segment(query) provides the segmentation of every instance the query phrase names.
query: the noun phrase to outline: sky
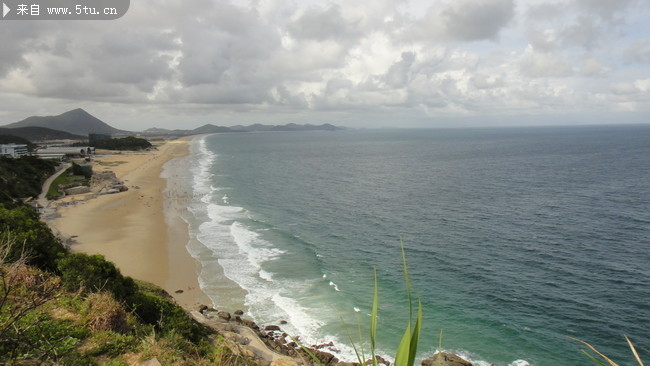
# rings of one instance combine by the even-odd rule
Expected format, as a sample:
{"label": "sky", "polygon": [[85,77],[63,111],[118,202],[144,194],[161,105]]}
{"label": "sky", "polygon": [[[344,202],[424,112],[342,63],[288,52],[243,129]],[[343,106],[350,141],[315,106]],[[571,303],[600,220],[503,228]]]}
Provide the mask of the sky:
{"label": "sky", "polygon": [[209,123],[226,126],[241,124],[329,123],[351,127],[431,127],[619,123],[650,123],[650,0],[441,0],[419,1],[381,0],[364,1],[268,0],[194,0],[190,1],[134,0],[125,16],[113,21],[0,21],[0,126],[34,115],[55,115],[80,107],[114,127],[135,131],[151,128],[193,128]]}

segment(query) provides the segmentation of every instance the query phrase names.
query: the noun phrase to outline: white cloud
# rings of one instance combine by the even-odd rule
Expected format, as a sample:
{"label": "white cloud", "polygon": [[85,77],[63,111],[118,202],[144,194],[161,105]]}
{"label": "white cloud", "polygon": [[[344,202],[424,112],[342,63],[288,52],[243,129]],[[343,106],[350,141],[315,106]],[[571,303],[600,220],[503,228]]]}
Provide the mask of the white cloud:
{"label": "white cloud", "polygon": [[[586,113],[595,110],[624,109],[650,113],[647,77],[650,65],[650,39],[648,35],[650,16],[641,0],[558,0],[552,3],[541,0],[464,0],[343,2],[311,0],[199,1],[191,3],[135,1],[124,18],[108,22],[5,22],[0,37],[0,124],[13,122],[43,110],[40,114],[56,114],[79,106],[105,114],[122,128],[143,128],[175,122],[236,124],[246,122],[284,121],[293,118],[304,122],[342,118],[349,123],[380,114],[385,120],[422,121],[442,115],[449,118],[471,116],[502,116],[520,114]],[[136,126],[128,120],[137,110],[142,122]]]}

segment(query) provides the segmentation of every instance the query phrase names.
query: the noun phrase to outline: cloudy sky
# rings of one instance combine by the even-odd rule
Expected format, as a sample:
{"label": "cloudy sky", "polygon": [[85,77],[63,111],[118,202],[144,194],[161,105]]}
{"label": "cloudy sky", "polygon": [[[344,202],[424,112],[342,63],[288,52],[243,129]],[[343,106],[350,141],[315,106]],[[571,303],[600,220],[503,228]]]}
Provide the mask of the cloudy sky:
{"label": "cloudy sky", "polygon": [[53,115],[80,107],[116,127],[138,131],[149,127],[192,128],[208,123],[223,125],[262,123],[331,123],[353,127],[431,127],[504,125],[614,123],[650,123],[650,2],[646,0],[442,0],[418,1],[382,0],[365,1],[267,0],[133,0],[125,17],[112,21],[0,21],[0,126],[33,115]]}

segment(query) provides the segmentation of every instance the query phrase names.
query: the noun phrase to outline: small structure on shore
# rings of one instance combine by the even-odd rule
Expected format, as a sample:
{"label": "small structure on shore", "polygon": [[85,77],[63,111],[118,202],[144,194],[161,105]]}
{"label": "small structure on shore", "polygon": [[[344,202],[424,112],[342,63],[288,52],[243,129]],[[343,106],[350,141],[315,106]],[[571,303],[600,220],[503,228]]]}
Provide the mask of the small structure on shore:
{"label": "small structure on shore", "polygon": [[28,147],[24,144],[20,144],[10,143],[8,144],[0,144],[0,156],[6,157],[10,157],[15,158],[27,155],[28,153]]}
{"label": "small structure on shore", "polygon": [[69,146],[67,147],[50,147],[42,148],[37,150],[35,155],[42,158],[52,158],[75,157],[83,157],[90,156],[95,154],[95,148],[90,146],[79,146],[77,147]]}

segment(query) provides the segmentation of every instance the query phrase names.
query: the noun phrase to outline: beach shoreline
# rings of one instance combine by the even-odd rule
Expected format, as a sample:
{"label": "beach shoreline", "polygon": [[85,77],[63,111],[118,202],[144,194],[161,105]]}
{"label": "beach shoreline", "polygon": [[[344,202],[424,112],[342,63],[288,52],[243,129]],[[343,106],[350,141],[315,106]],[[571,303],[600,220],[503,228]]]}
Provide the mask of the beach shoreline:
{"label": "beach shoreline", "polygon": [[71,251],[103,255],[117,266],[124,275],[155,284],[171,294],[178,304],[188,310],[192,310],[203,304],[212,305],[211,301],[201,290],[199,283],[200,263],[191,256],[186,247],[189,240],[188,226],[181,215],[185,207],[179,203],[174,203],[174,196],[183,194],[175,190],[177,186],[168,184],[173,177],[165,177],[163,173],[165,164],[171,160],[188,156],[191,137],[167,141],[155,150],[144,152],[126,152],[97,156],[93,163],[93,172],[110,170],[128,187],[128,191],[115,194],[101,195],[70,196],[56,204],[58,213],[46,222],[64,237],[72,238]]}

